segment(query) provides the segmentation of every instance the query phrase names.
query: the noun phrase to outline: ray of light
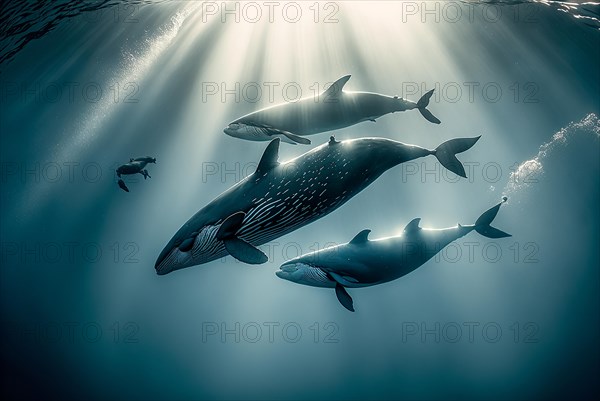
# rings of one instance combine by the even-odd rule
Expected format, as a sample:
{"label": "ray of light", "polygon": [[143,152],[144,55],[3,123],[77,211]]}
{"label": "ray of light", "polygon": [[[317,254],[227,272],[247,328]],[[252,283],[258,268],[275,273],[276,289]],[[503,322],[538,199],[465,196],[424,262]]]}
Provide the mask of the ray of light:
{"label": "ray of light", "polygon": [[[135,188],[144,196],[162,202],[144,202],[132,210],[119,203],[110,212],[113,222],[136,221],[137,226],[125,235],[134,236],[137,231],[155,234],[144,243],[143,272],[129,272],[124,279],[116,283],[104,275],[104,285],[113,289],[103,312],[107,317],[124,309],[148,306],[127,304],[131,291],[146,286],[159,290],[156,282],[147,277],[156,256],[171,234],[197,210],[233,183],[229,179],[203,186],[203,163],[257,162],[266,143],[241,143],[223,135],[222,129],[228,121],[246,112],[286,100],[281,87],[286,83],[297,83],[305,96],[314,94],[311,88],[314,83],[324,84],[351,72],[354,76],[347,86],[351,89],[403,95],[403,81],[425,83],[413,97],[418,97],[426,87],[450,81],[465,82],[473,79],[471,72],[484,71],[477,79],[502,75],[498,62],[476,44],[464,49],[461,44],[474,28],[466,24],[424,24],[417,17],[401,23],[402,4],[394,2],[341,2],[338,23],[324,24],[307,19],[295,24],[280,20],[255,23],[212,20],[205,23],[196,3],[184,3],[185,7],[166,18],[165,28],[138,53],[130,54],[123,70],[117,74],[119,83],[138,82],[149,83],[144,105],[131,109],[131,115],[119,124],[120,132],[109,137],[111,145],[103,153],[129,152],[146,139],[161,153],[160,172],[151,186]],[[348,223],[357,232],[366,225],[379,228],[382,237],[398,228],[413,210],[428,211],[429,221],[440,227],[475,217],[465,211],[464,197],[472,190],[463,185],[406,185],[399,183],[399,174],[391,173],[368,191],[384,190],[393,199],[402,199],[404,209],[390,208],[391,202],[366,195],[347,204],[342,211],[297,232],[298,237],[311,238],[324,243],[333,239],[343,242],[349,240],[347,233],[340,233],[339,224]],[[379,135],[432,147],[450,136],[477,134],[473,130],[494,125],[507,116],[497,115],[498,109],[487,103],[452,104],[441,96],[434,106],[445,118],[442,128],[426,126],[418,113],[383,118],[375,125],[363,123],[336,134],[349,137]],[[90,146],[106,139],[106,127],[122,109],[111,102],[94,106],[84,118],[81,131],[73,144],[61,144],[57,160],[84,153]],[[250,314],[256,309],[254,303],[244,301],[255,294],[254,286],[244,284],[264,279],[244,272],[244,280],[234,287],[240,298],[225,306],[236,310],[235,314]],[[248,82],[258,83],[265,91],[264,82],[278,82],[274,98],[269,100],[265,94],[255,103],[249,102],[239,93],[223,97],[224,88],[235,91]],[[219,280],[223,264],[215,261],[213,265],[176,273],[207,282]],[[152,131],[152,123],[145,122],[148,113],[157,113],[172,104],[178,105],[172,110],[178,117],[169,116],[169,132]],[[514,45],[514,50],[541,64],[534,50],[519,44],[517,35],[497,24],[492,32]],[[467,300],[449,295],[441,314],[454,310],[468,310]],[[283,305],[271,303],[271,293],[252,300],[266,306],[261,313],[283,313]],[[321,307],[330,294],[317,298],[300,296],[308,309]],[[490,138],[497,152],[504,155],[509,148],[493,129]],[[307,148],[287,146],[280,150],[284,161],[303,152]],[[177,295],[188,302],[206,298],[205,293],[191,292]],[[441,292],[447,291],[443,277],[432,275],[432,287]],[[37,189],[31,200],[44,204],[49,194]],[[226,275],[242,269],[228,258]],[[158,231],[154,220],[146,216],[167,215]],[[217,84],[217,94],[206,97],[207,84]],[[339,307],[333,299],[322,311],[333,313]],[[107,222],[105,234],[117,232],[117,223]],[[482,288],[494,289],[493,277],[482,282]],[[323,135],[313,137],[314,144],[327,139]],[[308,290],[300,287],[289,291],[298,294]],[[283,259],[279,254],[267,270]],[[24,205],[23,210],[32,210],[33,201]],[[155,307],[169,309],[157,299]],[[439,193],[444,193],[444,202],[440,204]],[[362,216],[360,222],[348,216]],[[390,300],[396,295],[389,289]],[[177,291],[174,285],[166,291]]]}

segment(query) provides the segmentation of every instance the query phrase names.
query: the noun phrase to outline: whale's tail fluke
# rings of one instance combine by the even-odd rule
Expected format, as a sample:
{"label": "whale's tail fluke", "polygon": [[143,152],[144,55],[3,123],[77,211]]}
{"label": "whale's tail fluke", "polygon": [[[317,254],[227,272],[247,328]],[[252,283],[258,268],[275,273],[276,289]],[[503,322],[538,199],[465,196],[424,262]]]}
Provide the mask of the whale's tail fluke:
{"label": "whale's tail fluke", "polygon": [[433,95],[434,89],[432,89],[422,96],[417,103],[417,107],[424,118],[431,122],[435,124],[439,124],[442,122],[438,118],[433,115],[426,107],[428,106],[430,99]]}
{"label": "whale's tail fluke", "polygon": [[479,140],[480,136],[472,138],[460,138],[448,140],[437,147],[433,153],[444,167],[458,175],[464,178],[466,178],[464,167],[461,162],[457,159],[456,154],[463,152],[469,149]]}
{"label": "whale's tail fluke", "polygon": [[507,197],[503,197],[501,202],[496,205],[485,212],[478,218],[475,224],[475,230],[480,234],[486,237],[491,238],[502,238],[509,237],[512,235],[507,233],[493,227],[490,225],[496,216],[502,204],[507,201]]}

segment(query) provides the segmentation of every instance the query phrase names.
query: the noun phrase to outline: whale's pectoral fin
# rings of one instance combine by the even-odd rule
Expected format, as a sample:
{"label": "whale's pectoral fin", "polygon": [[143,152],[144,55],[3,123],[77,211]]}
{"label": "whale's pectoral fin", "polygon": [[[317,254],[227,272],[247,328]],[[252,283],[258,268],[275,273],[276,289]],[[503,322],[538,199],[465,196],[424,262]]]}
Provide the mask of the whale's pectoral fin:
{"label": "whale's pectoral fin", "polygon": [[216,239],[223,241],[226,249],[231,256],[245,263],[252,264],[261,264],[267,262],[268,258],[262,251],[240,238],[236,236],[236,233],[242,225],[245,214],[244,212],[237,212],[227,218],[221,225],[216,235]]}
{"label": "whale's pectoral fin", "polygon": [[271,128],[268,129],[270,135],[282,135],[284,136],[293,142],[306,145],[310,145],[311,141],[309,139],[299,136],[288,131],[287,131]]}
{"label": "whale's pectoral fin", "polygon": [[281,136],[285,137],[287,143],[295,144],[299,144],[310,145],[311,141],[298,135],[292,133],[288,131],[273,127],[269,125],[263,124],[247,124],[261,129],[263,133],[269,136]]}
{"label": "whale's pectoral fin", "polygon": [[124,191],[129,192],[129,190],[125,183],[122,179],[119,179],[118,182],[119,187],[124,190]]}
{"label": "whale's pectoral fin", "polygon": [[354,312],[353,301],[351,297],[348,293],[346,289],[341,284],[336,282],[335,292],[338,299],[341,304],[348,310],[352,312]]}
{"label": "whale's pectoral fin", "polygon": [[301,144],[308,145],[312,144],[310,140],[291,133],[287,131],[282,131],[281,134],[282,135],[295,142]]}
{"label": "whale's pectoral fin", "polygon": [[233,236],[235,236],[235,234],[241,227],[245,216],[245,212],[239,212],[235,213],[226,218],[220,226],[216,236],[217,239],[220,240]]}
{"label": "whale's pectoral fin", "polygon": [[262,264],[268,262],[268,257],[260,250],[239,237],[233,236],[232,237],[223,239],[225,247],[231,256],[245,263],[252,264]]}
{"label": "whale's pectoral fin", "polygon": [[321,95],[329,99],[337,98],[342,92],[345,85],[348,81],[350,79],[351,75],[347,75],[343,77],[342,77],[337,80]]}

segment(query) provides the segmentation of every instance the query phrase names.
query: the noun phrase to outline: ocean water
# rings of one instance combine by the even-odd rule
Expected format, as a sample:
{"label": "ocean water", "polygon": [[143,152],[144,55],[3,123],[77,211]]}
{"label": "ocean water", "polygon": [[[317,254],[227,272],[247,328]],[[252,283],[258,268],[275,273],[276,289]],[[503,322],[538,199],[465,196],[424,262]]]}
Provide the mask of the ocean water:
{"label": "ocean water", "polygon": [[[397,1],[307,2],[93,1],[3,2],[0,14],[0,307],[3,398],[117,399],[563,399],[598,397],[600,317],[599,237],[600,45],[599,4],[594,2],[524,1],[401,2]],[[427,157],[392,169],[334,213],[262,247],[270,262],[259,266],[246,266],[231,257],[157,277],[153,264],[166,243],[188,218],[226,189],[253,172],[267,143],[242,141],[225,135],[221,130],[233,119],[260,108],[313,95],[346,73],[352,76],[345,89],[403,96],[415,101],[427,90],[436,89],[429,108],[443,123],[433,126],[412,110],[333,132],[338,140],[377,136],[431,148],[453,137],[483,135],[479,143],[459,157],[467,166],[468,179],[458,179]],[[471,232],[411,274],[388,284],[350,291],[357,311],[352,314],[339,305],[333,290],[303,286],[279,279],[274,273],[282,263],[300,254],[345,242],[367,227],[375,238],[398,235],[409,221],[419,216],[423,227],[439,228],[471,223],[504,195],[510,197],[493,224],[513,236],[493,241]],[[120,191],[114,169],[131,158],[150,155],[158,160],[148,167],[152,179],[125,179],[131,193]],[[311,136],[312,146],[281,145],[280,160],[289,160],[328,140],[328,133]]]}

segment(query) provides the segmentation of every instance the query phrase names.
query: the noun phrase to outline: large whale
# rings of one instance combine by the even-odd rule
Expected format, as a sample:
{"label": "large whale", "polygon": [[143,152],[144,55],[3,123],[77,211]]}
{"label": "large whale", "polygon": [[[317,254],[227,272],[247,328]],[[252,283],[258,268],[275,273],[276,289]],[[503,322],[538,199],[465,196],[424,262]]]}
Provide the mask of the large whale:
{"label": "large whale", "polygon": [[365,121],[372,121],[386,114],[414,109],[418,109],[425,118],[432,123],[439,124],[439,120],[426,108],[433,93],[433,89],[423,95],[417,103],[406,99],[367,92],[351,92],[343,91],[344,86],[350,78],[350,74],[335,81],[327,90],[316,96],[304,98],[296,102],[279,104],[246,115],[232,122],[224,129],[225,133],[233,137],[254,141],[268,141],[278,136],[285,142],[295,144],[311,144],[309,139],[301,137],[343,128]]}
{"label": "large whale", "polygon": [[455,227],[443,229],[426,229],[419,226],[420,218],[413,219],[406,227],[401,236],[374,240],[369,240],[368,236],[371,230],[364,230],[359,233],[348,243],[328,248],[295,258],[283,264],[276,273],[277,277],[297,283],[317,287],[334,288],[339,301],[347,310],[354,311],[353,300],[345,288],[356,288],[377,285],[395,280],[413,271],[428,261],[450,243],[474,230],[487,238],[502,238],[510,235],[489,225],[497,215],[501,204],[506,201],[506,196],[502,201],[482,214],[473,225],[459,225]]}
{"label": "large whale", "polygon": [[339,142],[332,137],[329,142],[285,163],[278,163],[279,138],[274,139],[267,147],[255,172],[223,193],[189,219],[176,233],[161,252],[155,264],[156,272],[161,275],[180,269],[209,262],[229,254],[241,261],[251,264],[259,264],[267,261],[267,256],[256,247],[291,232],[316,220],[335,210],[369,185],[387,170],[401,163],[429,155],[435,155],[442,165],[462,177],[466,177],[464,168],[455,155],[472,147],[480,137],[448,140],[433,150],[382,138],[363,138]]}

